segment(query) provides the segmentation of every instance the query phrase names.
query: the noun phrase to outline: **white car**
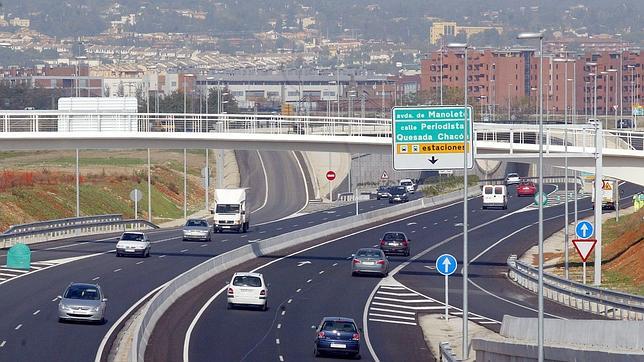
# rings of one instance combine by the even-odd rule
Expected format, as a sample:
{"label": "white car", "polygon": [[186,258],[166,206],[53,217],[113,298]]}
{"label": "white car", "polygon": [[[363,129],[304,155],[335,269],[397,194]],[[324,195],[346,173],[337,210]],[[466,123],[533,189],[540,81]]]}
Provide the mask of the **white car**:
{"label": "white car", "polygon": [[506,185],[517,184],[519,184],[521,181],[519,175],[516,173],[508,173],[505,181]]}
{"label": "white car", "polygon": [[405,186],[407,192],[412,194],[415,192],[416,186],[414,182],[410,179],[401,179],[399,185],[401,186]]}
{"label": "white car", "polygon": [[234,274],[229,284],[227,291],[227,296],[228,310],[238,305],[255,306],[260,308],[265,311],[268,307],[267,299],[268,295],[268,289],[262,274],[260,273],[239,272]]}
{"label": "white car", "polygon": [[119,239],[116,246],[116,256],[118,257],[126,255],[139,255],[143,257],[148,257],[150,254],[151,243],[148,237],[145,233],[141,232],[124,232]]}

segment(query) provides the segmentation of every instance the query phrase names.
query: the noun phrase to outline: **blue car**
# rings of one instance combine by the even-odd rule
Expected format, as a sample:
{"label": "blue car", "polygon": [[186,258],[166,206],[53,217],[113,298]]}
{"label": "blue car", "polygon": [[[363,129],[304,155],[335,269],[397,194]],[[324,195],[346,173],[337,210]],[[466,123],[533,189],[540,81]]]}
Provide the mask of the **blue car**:
{"label": "blue car", "polygon": [[316,335],[314,353],[316,357],[326,354],[338,354],[351,356],[358,359],[360,358],[360,333],[354,320],[350,318],[340,317],[324,317],[316,331]]}

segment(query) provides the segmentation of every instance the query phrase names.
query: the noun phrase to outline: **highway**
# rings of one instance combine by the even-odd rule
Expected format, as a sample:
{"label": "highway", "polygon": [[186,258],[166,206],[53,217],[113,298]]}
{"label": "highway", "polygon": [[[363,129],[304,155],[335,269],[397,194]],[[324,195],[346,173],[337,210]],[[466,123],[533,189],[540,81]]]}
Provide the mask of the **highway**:
{"label": "highway", "polygon": [[[180,228],[155,230],[149,232],[153,244],[151,258],[116,258],[113,253],[116,234],[53,241],[32,246],[32,259],[36,268],[17,277],[7,272],[0,284],[0,361],[63,361],[89,361],[94,359],[99,345],[112,324],[132,305],[147,294],[182,272],[216,255],[253,241],[282,233],[285,228],[306,226],[306,223],[295,227],[292,220],[277,221],[301,210],[308,201],[303,171],[292,152],[238,152],[238,164],[253,172],[241,174],[241,186],[250,186],[249,201],[252,210],[251,231],[246,234],[225,233],[216,235],[212,243],[182,242]],[[57,297],[71,281],[84,282],[99,282],[109,299],[106,316],[107,322],[101,325],[57,322]],[[6,251],[0,257],[0,265],[6,264]]]}
{"label": "highway", "polygon": [[[161,320],[150,341],[146,357],[147,361],[209,361],[215,357],[222,360],[264,361],[273,359],[283,361],[313,360],[314,329],[323,316],[345,316],[353,318],[365,329],[361,343],[362,358],[370,361],[373,357],[365,340],[367,336],[374,352],[381,361],[427,361],[429,353],[415,320],[415,312],[441,309],[443,297],[443,280],[433,268],[437,255],[450,252],[459,259],[462,254],[462,203],[457,202],[393,222],[357,231],[339,238],[311,243],[302,251],[296,249],[257,259],[237,267],[234,271],[256,270],[263,273],[269,284],[269,310],[265,312],[243,309],[227,310],[223,289],[233,271],[216,276],[177,302]],[[528,207],[533,198],[516,198],[511,186],[509,210],[481,210],[481,198],[473,198],[470,203],[470,254],[473,259],[470,271],[470,307],[471,319],[497,331],[503,313],[521,316],[536,316],[536,296],[514,285],[505,278],[505,260],[509,254],[520,254],[536,242],[537,209]],[[392,268],[401,267],[384,280],[372,277],[351,277],[349,256],[358,248],[376,245],[382,234],[390,230],[406,231],[412,240],[412,255],[417,256],[411,264],[406,257],[390,257]],[[544,213],[546,237],[562,227],[563,204],[547,208]],[[593,316],[552,303],[546,302],[546,316],[584,318]],[[462,282],[459,270],[451,279],[450,305],[460,309]],[[589,215],[589,200],[585,199],[579,203],[584,215]],[[633,190],[625,188],[626,200]],[[551,192],[555,187],[548,185],[546,191]]]}

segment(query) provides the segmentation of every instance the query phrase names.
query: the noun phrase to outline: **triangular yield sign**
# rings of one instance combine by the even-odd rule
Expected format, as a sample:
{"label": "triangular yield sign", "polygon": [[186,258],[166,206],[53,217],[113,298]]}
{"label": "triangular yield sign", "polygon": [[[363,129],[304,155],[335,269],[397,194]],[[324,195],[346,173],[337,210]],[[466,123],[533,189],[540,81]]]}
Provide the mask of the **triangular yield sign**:
{"label": "triangular yield sign", "polygon": [[574,246],[583,262],[585,262],[594,248],[597,241],[596,239],[574,239],[572,241]]}
{"label": "triangular yield sign", "polygon": [[384,170],[381,176],[382,177],[380,178],[384,180],[389,178],[388,175],[389,174],[385,171]]}

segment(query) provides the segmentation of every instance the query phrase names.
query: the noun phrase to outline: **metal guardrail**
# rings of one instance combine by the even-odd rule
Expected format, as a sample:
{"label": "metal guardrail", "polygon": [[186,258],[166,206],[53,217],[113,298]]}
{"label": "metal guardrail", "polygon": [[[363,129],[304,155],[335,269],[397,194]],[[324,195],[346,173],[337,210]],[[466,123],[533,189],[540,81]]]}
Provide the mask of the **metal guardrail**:
{"label": "metal guardrail", "polygon": [[63,225],[42,229],[14,232],[7,234],[0,234],[0,248],[8,248],[18,243],[30,244],[35,243],[60,239],[64,238],[82,236],[123,231],[128,230],[136,230],[154,228],[158,228],[158,226],[146,220],[141,220],[137,219],[131,220],[122,220],[122,216],[120,220],[105,221],[90,223],[79,223],[67,225]]}
{"label": "metal guardrail", "polygon": [[[191,114],[159,113],[103,113],[47,111],[4,111],[0,116],[0,133],[83,132],[122,132],[133,133],[164,132],[168,133],[201,132],[267,134],[289,134],[335,136],[360,136],[391,137],[391,118],[332,117],[314,116],[290,116],[259,114]],[[474,123],[475,140],[509,143],[512,151],[512,145],[536,145],[538,126],[531,124],[506,124]],[[587,124],[570,125],[548,124],[544,126],[544,146],[545,152],[562,152],[550,146],[561,146],[565,137],[573,147],[581,152],[594,152],[594,127]],[[602,130],[605,150],[629,150],[644,151],[644,132],[616,130]]]}
{"label": "metal guardrail", "polygon": [[15,225],[10,226],[3,234],[12,234],[31,231],[42,230],[64,227],[70,227],[78,225],[92,224],[105,222],[118,221],[122,220],[123,218],[121,214],[108,214],[104,215],[100,215],[80,217],[59,219],[42,221]]}
{"label": "metal guardrail", "polygon": [[[644,297],[590,286],[573,281],[564,279],[548,273],[544,273],[544,297],[561,304],[588,312],[604,316],[611,319],[644,320]],[[523,287],[536,293],[538,289],[538,270],[530,265],[518,260],[516,255],[511,255],[507,261],[510,271],[508,277]]]}
{"label": "metal guardrail", "polygon": [[[293,231],[232,250],[214,257],[196,266],[173,279],[151,299],[134,334],[129,361],[143,361],[148,342],[158,321],[176,300],[189,291],[213,276],[246,261],[304,243],[388,219],[433,206],[459,200],[463,194],[463,190],[427,198],[418,199],[407,203],[372,211],[335,221],[331,221],[307,228]],[[480,193],[478,187],[468,188],[468,195],[473,196]]]}
{"label": "metal guardrail", "polygon": [[457,362],[459,361],[456,357],[455,353],[448,342],[440,342],[439,345],[439,361],[444,362]]}

